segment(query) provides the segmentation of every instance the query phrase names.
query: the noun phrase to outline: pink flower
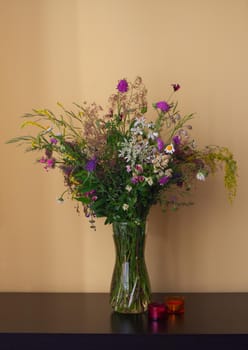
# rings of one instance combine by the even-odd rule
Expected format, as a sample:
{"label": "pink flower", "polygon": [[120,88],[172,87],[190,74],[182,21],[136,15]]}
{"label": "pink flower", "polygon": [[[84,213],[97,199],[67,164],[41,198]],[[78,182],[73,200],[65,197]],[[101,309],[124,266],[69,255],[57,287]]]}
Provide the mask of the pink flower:
{"label": "pink flower", "polygon": [[144,176],[138,175],[140,176],[135,176],[131,178],[131,182],[134,184],[136,184],[140,182],[144,182],[145,178]]}
{"label": "pink flower", "polygon": [[95,189],[91,190],[87,192],[84,193],[85,198],[86,197],[90,197],[94,195],[95,195],[96,191],[94,190]]}
{"label": "pink flower", "polygon": [[131,178],[131,182],[134,184],[137,184],[139,181],[138,176],[135,176]]}
{"label": "pink flower", "polygon": [[127,172],[131,172],[131,170],[132,170],[130,165],[128,165],[127,164],[126,169]]}
{"label": "pink flower", "polygon": [[145,180],[144,176],[138,176],[138,180],[139,182],[143,182]]}
{"label": "pink flower", "polygon": [[43,156],[39,161],[41,164],[45,164],[44,169],[47,170],[50,168],[54,168],[55,167],[56,159],[54,158],[47,158]]}
{"label": "pink flower", "polygon": [[46,164],[47,164],[47,168],[54,168],[55,164],[55,158],[49,158],[51,159],[47,159]]}
{"label": "pink flower", "polygon": [[136,165],[135,166],[135,170],[140,173],[144,172],[143,171],[143,169],[142,165],[138,164]]}
{"label": "pink flower", "polygon": [[44,156],[38,161],[43,164],[46,163],[46,158]]}

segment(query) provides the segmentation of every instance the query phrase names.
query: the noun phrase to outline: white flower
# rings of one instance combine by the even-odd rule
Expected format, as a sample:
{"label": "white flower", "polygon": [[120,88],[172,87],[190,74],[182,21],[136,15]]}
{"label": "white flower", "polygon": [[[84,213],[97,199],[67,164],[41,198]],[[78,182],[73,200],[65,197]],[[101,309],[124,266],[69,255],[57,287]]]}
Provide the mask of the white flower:
{"label": "white flower", "polygon": [[164,176],[171,177],[172,175],[172,169],[170,168],[168,169],[164,172]]}
{"label": "white flower", "polygon": [[161,164],[160,162],[161,167],[165,168],[166,167],[167,167],[169,162],[170,156],[166,155],[161,155]]}
{"label": "white flower", "polygon": [[163,172],[168,166],[169,161],[170,157],[169,155],[163,154],[158,154],[152,161],[152,162],[154,169],[154,173]]}
{"label": "white flower", "polygon": [[139,141],[134,137],[133,136],[130,140],[126,140],[118,145],[122,148],[119,151],[119,157],[124,158],[128,164],[129,162],[131,167],[134,167],[136,163],[142,163],[147,161],[147,157],[149,157],[151,152],[148,141],[144,140]]}
{"label": "white flower", "polygon": [[137,127],[133,128],[131,128],[131,132],[135,135],[143,135],[143,130],[141,128]]}
{"label": "white flower", "polygon": [[192,142],[192,146],[195,150],[197,148],[197,144],[195,140],[193,140]]}
{"label": "white flower", "polygon": [[158,133],[156,132],[149,132],[147,138],[148,136],[148,139],[154,140],[158,137]]}
{"label": "white flower", "polygon": [[149,122],[148,124],[147,122],[147,127],[150,129],[154,129],[155,125],[153,122]]}
{"label": "white flower", "polygon": [[153,179],[150,177],[146,178],[145,177],[145,181],[151,186],[153,185]]}
{"label": "white flower", "polygon": [[133,188],[129,185],[128,184],[125,188],[129,193],[132,189]]}
{"label": "white flower", "polygon": [[165,147],[165,152],[169,154],[173,154],[175,151],[173,144],[170,144]]}
{"label": "white flower", "polygon": [[129,207],[129,205],[125,203],[124,205],[123,203],[122,209],[125,211],[127,211]]}
{"label": "white flower", "polygon": [[146,120],[144,116],[143,116],[139,118],[136,118],[136,120],[134,124],[134,128],[135,127],[142,125],[140,126],[145,127],[146,123]]}
{"label": "white flower", "polygon": [[64,199],[62,197],[58,197],[60,198],[57,198],[57,203],[62,204],[64,203]]}
{"label": "white flower", "polygon": [[196,174],[196,178],[200,181],[205,181],[206,178],[204,173],[201,171],[200,171]]}
{"label": "white flower", "polygon": [[46,134],[52,131],[53,129],[53,127],[49,126],[43,131],[42,130],[42,134]]}

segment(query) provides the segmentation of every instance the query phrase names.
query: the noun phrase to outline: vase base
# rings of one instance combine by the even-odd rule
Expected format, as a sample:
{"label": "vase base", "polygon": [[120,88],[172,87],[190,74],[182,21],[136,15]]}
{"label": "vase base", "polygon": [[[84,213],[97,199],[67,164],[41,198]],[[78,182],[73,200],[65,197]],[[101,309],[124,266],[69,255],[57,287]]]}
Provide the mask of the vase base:
{"label": "vase base", "polygon": [[132,314],[134,315],[146,313],[148,311],[148,307],[150,298],[145,303],[137,305],[133,305],[133,307],[124,306],[118,305],[111,303],[110,304],[114,313],[122,314],[129,315],[127,314]]}
{"label": "vase base", "polygon": [[146,310],[139,311],[121,310],[115,310],[113,307],[113,312],[116,313],[126,315],[136,315],[143,314],[147,312],[147,308]]}

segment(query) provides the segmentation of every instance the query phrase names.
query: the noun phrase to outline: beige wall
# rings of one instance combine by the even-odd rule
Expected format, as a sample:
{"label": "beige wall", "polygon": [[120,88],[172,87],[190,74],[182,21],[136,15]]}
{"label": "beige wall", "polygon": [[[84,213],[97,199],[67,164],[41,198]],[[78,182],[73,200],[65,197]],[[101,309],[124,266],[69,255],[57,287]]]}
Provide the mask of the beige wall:
{"label": "beige wall", "polygon": [[36,154],[24,154],[23,149],[3,143],[8,139],[20,134],[20,115],[34,108],[47,107],[54,109],[57,101],[62,101],[68,108],[73,101],[94,100],[103,104],[115,88],[117,80],[126,77],[131,80],[137,75],[142,76],[149,91],[149,104],[168,95],[170,83],[177,82],[183,86],[178,95],[182,113],[196,112],[198,117],[193,122],[193,133],[199,145],[216,144],[230,147],[239,163],[239,188],[236,200],[232,206],[228,204],[220,175],[210,178],[207,183],[198,185],[191,198],[197,202],[195,206],[164,215],[157,206],[150,212],[146,256],[153,291],[248,291],[248,268],[247,189],[248,167],[247,163],[248,93],[248,0],[19,0],[0,0],[0,118],[1,122],[0,221],[0,291],[108,291],[114,260],[111,226],[105,227],[102,220],[98,220],[96,232],[91,231],[85,217],[77,215],[73,203],[69,201],[62,205],[56,204],[56,198],[63,190],[63,180],[61,174],[56,172],[45,173],[39,165],[35,165]]}

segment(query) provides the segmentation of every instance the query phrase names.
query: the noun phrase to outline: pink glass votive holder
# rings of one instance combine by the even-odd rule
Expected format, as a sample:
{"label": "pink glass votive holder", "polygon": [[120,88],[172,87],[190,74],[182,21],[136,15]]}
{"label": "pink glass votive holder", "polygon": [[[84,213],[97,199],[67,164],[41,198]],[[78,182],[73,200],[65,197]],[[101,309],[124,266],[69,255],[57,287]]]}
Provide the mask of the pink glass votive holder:
{"label": "pink glass votive holder", "polygon": [[163,303],[153,302],[148,305],[148,315],[149,319],[156,321],[161,319],[165,318],[166,310],[165,304]]}

